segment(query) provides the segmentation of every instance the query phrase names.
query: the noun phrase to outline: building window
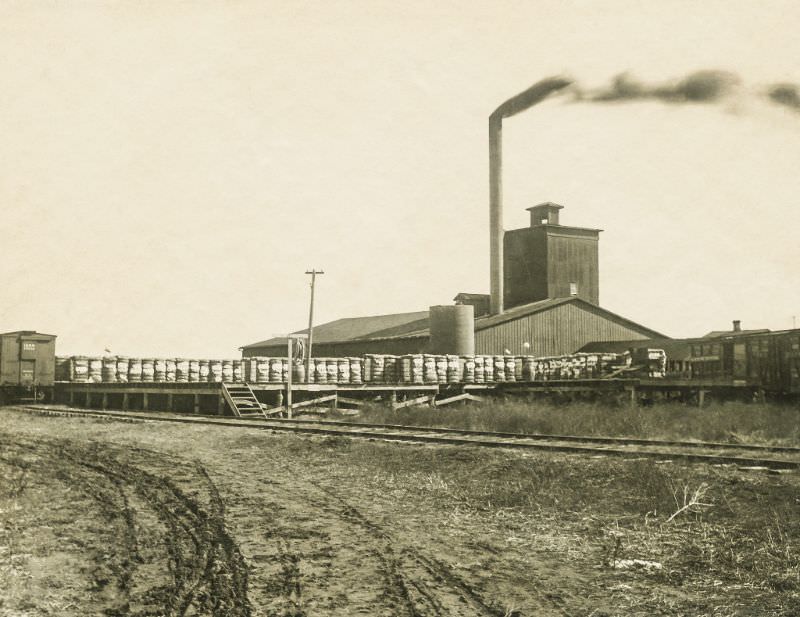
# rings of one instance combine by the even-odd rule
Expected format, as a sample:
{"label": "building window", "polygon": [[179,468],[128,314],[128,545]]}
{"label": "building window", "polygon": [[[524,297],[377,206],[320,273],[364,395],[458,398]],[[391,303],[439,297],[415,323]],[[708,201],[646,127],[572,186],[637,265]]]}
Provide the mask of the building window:
{"label": "building window", "polygon": [[23,345],[23,350],[26,351],[35,351],[36,348],[35,343],[31,342],[24,342]]}
{"label": "building window", "polygon": [[578,293],[578,286],[576,282],[570,282],[570,295],[575,297]]}

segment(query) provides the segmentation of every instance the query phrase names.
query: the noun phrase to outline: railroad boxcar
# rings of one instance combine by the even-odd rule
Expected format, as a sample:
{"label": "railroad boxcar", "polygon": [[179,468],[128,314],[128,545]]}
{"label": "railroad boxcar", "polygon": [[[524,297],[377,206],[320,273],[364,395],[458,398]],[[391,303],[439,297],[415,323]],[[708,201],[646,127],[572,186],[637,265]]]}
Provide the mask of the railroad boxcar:
{"label": "railroad boxcar", "polygon": [[709,340],[695,339],[690,344],[692,379],[726,381],[736,385],[745,385],[757,387],[767,392],[782,395],[793,395],[800,394],[800,330],[790,330],[744,335],[736,335]]}
{"label": "railroad boxcar", "polygon": [[0,334],[0,403],[21,400],[51,400],[55,375],[55,335],[44,334],[33,331],[17,331]]}

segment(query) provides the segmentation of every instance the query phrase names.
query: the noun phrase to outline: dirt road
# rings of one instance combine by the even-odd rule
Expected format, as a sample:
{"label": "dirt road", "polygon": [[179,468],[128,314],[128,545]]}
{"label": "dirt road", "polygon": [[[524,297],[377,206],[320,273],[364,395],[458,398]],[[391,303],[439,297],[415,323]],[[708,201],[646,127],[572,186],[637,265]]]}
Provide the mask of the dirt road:
{"label": "dirt road", "polygon": [[[793,614],[795,562],[781,562],[783,596],[746,571],[714,571],[722,561],[697,565],[703,554],[681,552],[686,537],[715,537],[700,519],[652,527],[664,500],[663,473],[650,464],[522,457],[507,453],[384,444],[354,444],[342,439],[307,439],[251,430],[218,432],[205,428],[41,418],[5,413],[0,418],[0,616],[55,615],[155,616],[159,615],[270,616],[362,615],[397,616],[552,616]],[[773,510],[798,490],[796,479],[733,481],[736,492],[724,496],[728,508],[750,499]],[[621,571],[617,557],[649,558],[666,564],[662,570]],[[744,612],[724,611],[726,599]],[[763,562],[775,564],[780,547]],[[731,482],[728,476],[714,475],[714,481]],[[753,555],[753,546],[742,546],[742,553]],[[763,614],[746,610],[772,606]]]}

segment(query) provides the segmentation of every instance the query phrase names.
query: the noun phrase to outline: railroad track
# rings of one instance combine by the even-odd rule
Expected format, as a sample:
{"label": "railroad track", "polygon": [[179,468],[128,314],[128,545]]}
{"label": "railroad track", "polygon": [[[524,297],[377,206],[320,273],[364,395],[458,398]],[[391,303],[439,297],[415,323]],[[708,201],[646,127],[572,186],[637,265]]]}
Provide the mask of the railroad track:
{"label": "railroad track", "polygon": [[[13,408],[37,414],[73,417],[87,417],[134,422],[165,422],[219,426],[229,428],[246,428],[305,434],[442,445],[506,448],[580,454],[598,456],[620,456],[628,458],[649,458],[663,460],[676,460],[721,465],[735,465],[747,469],[800,470],[800,448],[784,446],[757,445],[626,438],[507,433],[444,428],[318,420],[272,419],[249,420],[245,419],[143,412],[102,411],[30,405]],[[752,456],[763,453],[780,454],[782,458],[768,458]]]}

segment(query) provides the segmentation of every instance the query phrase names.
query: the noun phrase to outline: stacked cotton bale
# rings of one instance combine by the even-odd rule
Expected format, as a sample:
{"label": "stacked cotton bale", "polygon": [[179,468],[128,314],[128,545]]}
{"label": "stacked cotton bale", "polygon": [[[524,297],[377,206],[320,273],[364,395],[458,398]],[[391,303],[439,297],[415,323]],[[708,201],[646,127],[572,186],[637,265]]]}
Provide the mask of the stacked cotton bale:
{"label": "stacked cotton bale", "polygon": [[187,374],[188,382],[195,383],[200,382],[200,364],[199,360],[195,359],[189,359],[188,362],[188,370]]}
{"label": "stacked cotton bale", "polygon": [[384,358],[384,383],[394,383],[398,382],[398,360],[397,356],[391,355],[386,355]]}
{"label": "stacked cotton bale", "polygon": [[190,361],[187,359],[181,358],[177,358],[174,360],[175,366],[175,381],[179,383],[185,383],[189,382],[189,369]]}
{"label": "stacked cotton bale", "polygon": [[521,363],[522,373],[522,381],[534,381],[536,378],[536,362],[534,356],[524,356]]}
{"label": "stacked cotton bale", "polygon": [[353,384],[363,384],[363,361],[361,357],[350,357],[348,359],[350,375],[349,381]]}
{"label": "stacked cotton bale", "polygon": [[88,360],[88,375],[89,381],[97,383],[101,383],[102,381],[103,357],[90,357]]}
{"label": "stacked cotton bale", "polygon": [[460,361],[463,368],[462,381],[465,383],[476,383],[476,360],[475,356],[469,355],[460,356]]}
{"label": "stacked cotton bale", "polygon": [[142,382],[143,371],[142,358],[129,358],[128,363],[128,381],[131,383],[138,383]]}
{"label": "stacked cotton bale", "polygon": [[129,380],[129,358],[121,356],[117,356],[115,362],[116,381],[122,383],[127,383]]}
{"label": "stacked cotton bale", "polygon": [[73,356],[70,360],[70,381],[79,382],[89,382],[89,358],[84,356]]}
{"label": "stacked cotton bale", "polygon": [[101,380],[105,383],[116,383],[117,381],[116,356],[106,356],[102,358],[101,371]]}
{"label": "stacked cotton bale", "polygon": [[233,383],[233,364],[232,360],[223,359],[221,362],[221,372],[222,382],[227,383]]}

